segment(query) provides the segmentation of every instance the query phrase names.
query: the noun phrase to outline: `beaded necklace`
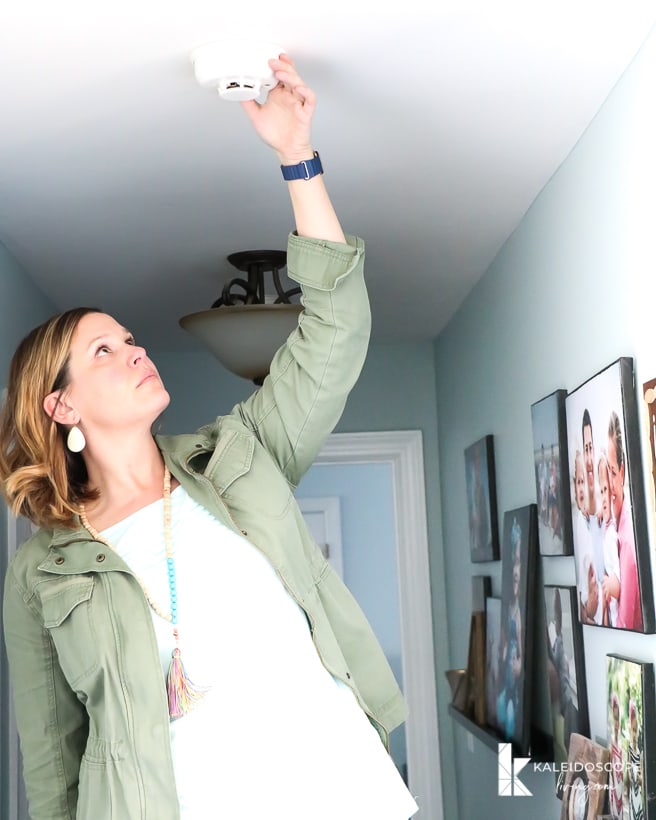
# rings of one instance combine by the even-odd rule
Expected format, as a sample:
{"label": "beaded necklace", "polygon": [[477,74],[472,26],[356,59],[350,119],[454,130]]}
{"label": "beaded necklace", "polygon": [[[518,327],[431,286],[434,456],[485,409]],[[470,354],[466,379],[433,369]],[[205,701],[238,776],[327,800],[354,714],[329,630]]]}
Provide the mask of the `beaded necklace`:
{"label": "beaded necklace", "polygon": [[[182,717],[200,700],[207,690],[194,684],[187,676],[181,658],[179,643],[176,578],[171,523],[171,477],[169,469],[165,465],[164,472],[163,497],[163,527],[167,566],[170,603],[170,609],[167,613],[156,603],[146,585],[139,577],[135,576],[141,587],[149,605],[157,615],[172,624],[175,643],[166,679],[169,713],[171,719]],[[109,541],[91,526],[86,516],[84,505],[80,505],[79,513],[80,521],[94,539],[104,544],[112,550],[117,551]]]}

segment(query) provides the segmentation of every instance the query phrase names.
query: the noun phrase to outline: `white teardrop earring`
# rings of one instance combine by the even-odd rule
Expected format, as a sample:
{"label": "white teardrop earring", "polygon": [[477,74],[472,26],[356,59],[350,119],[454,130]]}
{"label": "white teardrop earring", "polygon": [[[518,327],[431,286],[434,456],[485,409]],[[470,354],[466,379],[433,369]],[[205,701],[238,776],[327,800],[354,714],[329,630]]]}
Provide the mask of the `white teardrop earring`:
{"label": "white teardrop earring", "polygon": [[79,453],[86,447],[86,440],[84,434],[78,426],[74,425],[69,431],[67,436],[66,443],[69,450],[74,453]]}

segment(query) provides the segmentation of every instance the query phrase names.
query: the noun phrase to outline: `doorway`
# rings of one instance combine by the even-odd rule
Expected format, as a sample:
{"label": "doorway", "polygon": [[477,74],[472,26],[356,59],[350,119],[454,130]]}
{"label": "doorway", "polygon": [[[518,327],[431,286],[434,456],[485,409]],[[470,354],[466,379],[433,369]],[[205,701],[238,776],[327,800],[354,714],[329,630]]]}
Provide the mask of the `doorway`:
{"label": "doorway", "polygon": [[314,464],[387,464],[391,465],[399,616],[401,639],[401,676],[410,714],[405,726],[409,788],[420,805],[418,820],[443,820],[443,807],[437,709],[433,634],[422,435],[420,430],[353,433],[334,433],[328,438]]}

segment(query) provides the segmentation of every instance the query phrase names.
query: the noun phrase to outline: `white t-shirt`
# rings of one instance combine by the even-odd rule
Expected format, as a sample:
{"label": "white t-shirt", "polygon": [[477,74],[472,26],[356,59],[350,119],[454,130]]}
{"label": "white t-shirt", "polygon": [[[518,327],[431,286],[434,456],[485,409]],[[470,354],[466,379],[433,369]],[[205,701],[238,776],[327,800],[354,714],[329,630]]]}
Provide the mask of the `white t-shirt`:
{"label": "white t-shirt", "polygon": [[[601,530],[594,517],[592,526],[580,510],[576,509],[574,513],[574,539],[575,549],[578,553],[579,559],[577,574],[578,585],[582,603],[587,604],[589,590],[588,585],[588,570],[592,564],[598,589],[598,602],[593,621],[597,624],[602,624],[603,614],[603,605],[598,572],[597,553],[600,551],[596,549],[597,543],[601,538]],[[603,575],[603,547],[601,547],[601,567]]]}
{"label": "white t-shirt", "polygon": [[[306,615],[289,594],[268,560],[246,540],[224,526],[179,487],[172,492],[172,533],[175,557],[181,656],[190,680],[209,690],[189,714],[171,722],[170,731],[175,773],[182,820],[278,820],[407,820],[418,808],[380,740],[349,688],[334,679],[322,664],[311,637]],[[152,597],[163,611],[169,611],[170,602],[163,533],[162,500],[147,506],[102,533],[148,588]],[[165,675],[174,645],[171,624],[152,613]]]}

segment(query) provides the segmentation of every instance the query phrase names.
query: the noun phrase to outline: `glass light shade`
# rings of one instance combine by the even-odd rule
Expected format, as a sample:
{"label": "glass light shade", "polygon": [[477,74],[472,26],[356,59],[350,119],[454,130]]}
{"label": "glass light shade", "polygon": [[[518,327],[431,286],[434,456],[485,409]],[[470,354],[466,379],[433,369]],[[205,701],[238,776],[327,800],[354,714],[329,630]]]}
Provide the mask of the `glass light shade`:
{"label": "glass light shade", "polygon": [[231,372],[260,384],[268,373],[273,356],[296,325],[302,306],[295,304],[256,304],[252,305],[222,306],[183,316],[179,321],[183,328],[201,340],[219,361]]}

